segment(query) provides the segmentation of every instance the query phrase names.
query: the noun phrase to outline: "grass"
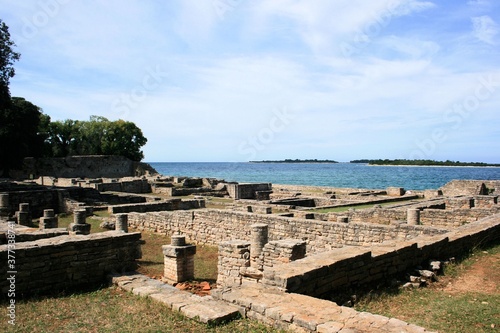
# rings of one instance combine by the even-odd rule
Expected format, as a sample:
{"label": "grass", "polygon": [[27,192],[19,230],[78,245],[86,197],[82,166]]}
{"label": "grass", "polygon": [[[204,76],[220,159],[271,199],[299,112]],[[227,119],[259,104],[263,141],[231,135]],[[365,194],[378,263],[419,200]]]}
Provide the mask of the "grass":
{"label": "grass", "polygon": [[[152,232],[142,231],[142,240],[146,241],[142,248],[142,259],[138,260],[139,267],[138,271],[143,274],[153,277],[158,277],[163,275],[164,263],[164,258],[161,247],[170,244],[170,237],[166,235]],[[217,271],[218,249],[216,246],[198,245],[195,260],[195,281],[199,282],[204,281],[210,282],[211,284],[215,283],[217,276]]]}
{"label": "grass", "polygon": [[[87,217],[86,223],[91,224],[91,233],[96,233],[100,232],[107,231],[106,229],[101,229],[99,225],[103,222],[102,218],[106,218],[110,216],[109,212],[106,210],[97,210],[99,211],[94,211],[93,216]],[[58,214],[58,228],[67,228],[70,224],[74,222],[74,215],[72,214],[60,213],[62,214]],[[31,222],[31,227],[39,228],[39,219],[33,219]]]}
{"label": "grass", "polygon": [[[499,288],[500,282],[498,271],[500,267],[498,261],[491,267],[485,267],[492,270],[493,274],[488,274],[488,278],[495,282],[497,287],[497,292],[483,292],[478,284],[478,289],[465,292],[451,292],[445,289],[446,284],[461,278],[466,284],[468,276],[476,274],[470,267],[481,263],[488,256],[500,254],[500,243],[485,251],[477,250],[463,260],[456,264],[449,265],[440,281],[428,288],[408,290],[388,290],[374,291],[362,297],[356,305],[356,310],[369,312],[397,318],[442,333],[481,333],[496,332],[500,326],[500,297]],[[484,265],[491,266],[486,260]]]}
{"label": "grass", "polygon": [[[163,304],[110,287],[88,292],[27,300],[19,300],[16,304],[16,326],[7,325],[7,317],[3,315],[2,332],[30,333],[41,332],[104,332],[173,332],[177,333],[188,332],[213,332],[221,333],[244,332],[280,332],[257,322],[244,319],[237,320],[217,327],[211,327],[186,318],[180,314],[169,309]],[[1,304],[4,309],[6,304]]]}
{"label": "grass", "polygon": [[228,205],[234,203],[234,199],[230,198],[211,197],[207,197],[206,200],[205,204],[206,208],[219,209],[227,209]]}

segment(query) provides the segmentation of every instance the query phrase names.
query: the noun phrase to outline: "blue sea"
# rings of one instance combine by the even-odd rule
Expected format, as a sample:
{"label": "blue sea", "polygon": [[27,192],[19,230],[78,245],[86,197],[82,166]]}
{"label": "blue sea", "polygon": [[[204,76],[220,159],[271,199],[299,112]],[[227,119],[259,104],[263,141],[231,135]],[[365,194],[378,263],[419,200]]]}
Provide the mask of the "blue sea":
{"label": "blue sea", "polygon": [[350,188],[383,189],[390,187],[402,187],[408,190],[436,189],[454,179],[500,180],[500,167],[432,167],[394,166],[370,166],[366,164],[342,163],[333,164],[327,163],[260,163],[230,162],[149,162],[162,175],[171,176],[207,177],[239,182],[269,182],[275,184],[305,185]]}

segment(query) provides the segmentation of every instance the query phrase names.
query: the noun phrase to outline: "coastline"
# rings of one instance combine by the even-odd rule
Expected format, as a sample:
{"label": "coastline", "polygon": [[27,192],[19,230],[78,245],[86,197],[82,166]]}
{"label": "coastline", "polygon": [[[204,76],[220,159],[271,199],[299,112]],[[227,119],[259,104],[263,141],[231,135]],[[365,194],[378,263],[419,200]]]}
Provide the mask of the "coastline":
{"label": "coastline", "polygon": [[362,165],[364,165],[372,167],[420,167],[430,167],[451,168],[500,168],[500,166],[488,165],[490,166],[480,166],[466,165],[462,166],[452,165],[404,165],[384,164],[372,164],[366,163]]}

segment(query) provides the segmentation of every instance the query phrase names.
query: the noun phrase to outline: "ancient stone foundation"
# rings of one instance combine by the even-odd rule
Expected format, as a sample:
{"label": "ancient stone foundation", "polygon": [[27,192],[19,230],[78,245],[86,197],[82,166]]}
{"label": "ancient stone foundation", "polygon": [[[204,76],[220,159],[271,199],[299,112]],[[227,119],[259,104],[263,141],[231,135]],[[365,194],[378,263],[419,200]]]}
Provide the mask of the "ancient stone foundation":
{"label": "ancient stone foundation", "polygon": [[433,235],[445,233],[449,230],[425,226],[414,226],[401,223],[390,225],[381,225],[370,223],[343,223],[276,216],[272,214],[258,214],[234,211],[211,209],[201,210],[146,213],[129,213],[129,226],[142,230],[151,230],[168,234],[180,232],[200,244],[208,244],[217,245],[221,242],[237,239],[251,242],[250,226],[256,224],[266,224],[268,229],[268,240],[296,239],[305,240],[308,253],[316,253],[348,245],[358,245],[365,246],[391,240],[406,240],[414,238],[420,235]]}
{"label": "ancient stone foundation", "polygon": [[[106,283],[108,274],[115,272],[131,271],[137,267],[136,260],[141,257],[140,243],[141,233],[126,233],[111,231],[85,236],[62,236],[34,241],[22,242],[16,242],[15,287],[17,296],[51,293],[64,290]],[[2,294],[6,295],[10,282],[5,278],[6,271],[4,271],[0,283]],[[0,259],[7,263],[9,245],[0,245]]]}

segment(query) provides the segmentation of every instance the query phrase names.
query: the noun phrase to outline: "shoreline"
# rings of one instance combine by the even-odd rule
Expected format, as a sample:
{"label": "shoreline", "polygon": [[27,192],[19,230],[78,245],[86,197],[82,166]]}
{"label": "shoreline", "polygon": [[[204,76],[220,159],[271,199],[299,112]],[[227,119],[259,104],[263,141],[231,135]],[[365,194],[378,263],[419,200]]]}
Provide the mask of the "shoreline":
{"label": "shoreline", "polygon": [[[490,166],[483,166],[465,165],[461,166],[453,165],[403,165],[383,164],[385,165],[378,164],[374,164],[364,163],[364,165],[376,167],[432,167],[453,168],[500,168],[500,166],[488,165]],[[357,163],[352,163],[355,164]]]}

